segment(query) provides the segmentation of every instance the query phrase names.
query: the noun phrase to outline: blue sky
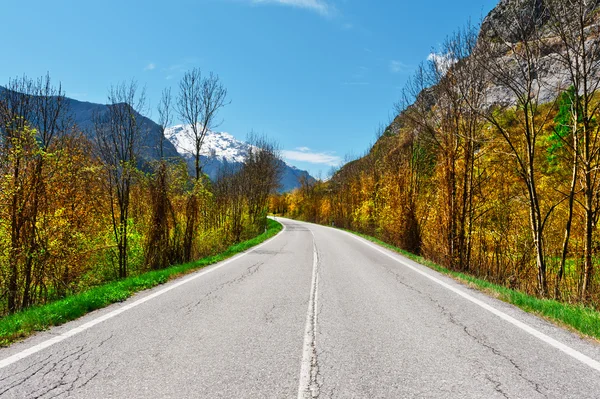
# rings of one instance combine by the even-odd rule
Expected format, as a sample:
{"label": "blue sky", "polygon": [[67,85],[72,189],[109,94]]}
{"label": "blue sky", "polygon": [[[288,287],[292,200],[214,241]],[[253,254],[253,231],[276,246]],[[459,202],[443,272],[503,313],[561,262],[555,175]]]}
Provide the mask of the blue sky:
{"label": "blue sky", "polygon": [[2,59],[0,63],[0,84],[6,84],[9,78],[24,74],[33,78],[49,72],[54,81],[62,83],[67,95],[80,100],[105,103],[109,85],[134,78],[146,87],[152,118],[162,89],[171,86],[174,93],[184,71],[193,67],[217,73],[227,88],[231,102],[220,114],[223,123],[218,129],[243,140],[251,130],[266,135],[278,143],[289,163],[322,177],[348,157],[358,156],[368,150],[380,125],[388,122],[393,115],[393,105],[399,98],[401,89],[416,67],[451,33],[470,19],[476,23],[496,5],[496,0],[413,1],[397,0],[173,0],[167,1],[105,0],[101,1],[63,0],[0,0]]}

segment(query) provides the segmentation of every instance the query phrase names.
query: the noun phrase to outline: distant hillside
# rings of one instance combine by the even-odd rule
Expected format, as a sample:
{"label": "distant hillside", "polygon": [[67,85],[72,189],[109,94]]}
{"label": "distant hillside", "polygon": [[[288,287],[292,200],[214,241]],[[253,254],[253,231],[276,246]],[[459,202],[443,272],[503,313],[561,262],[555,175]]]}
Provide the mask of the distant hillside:
{"label": "distant hillside", "polygon": [[[66,103],[73,121],[89,138],[93,138],[93,120],[95,115],[101,116],[109,110],[107,105],[79,101],[71,98],[66,98]],[[157,158],[161,132],[159,126],[149,118],[139,115],[141,121],[146,135],[142,144],[141,153],[143,161],[149,161]],[[164,142],[164,155],[169,158],[174,157],[179,157],[176,149],[171,143],[166,140]],[[0,92],[8,89],[0,86]]]}
{"label": "distant hillside", "polygon": [[[75,123],[83,130],[85,134],[89,135],[93,134],[93,119],[94,115],[102,115],[108,111],[107,105],[79,101],[68,98],[69,108],[73,116]],[[143,129],[146,133],[146,135],[142,145],[141,154],[145,161],[156,159],[159,154],[158,150],[160,141],[161,131],[160,127],[154,122],[145,116],[140,115],[142,123]],[[173,145],[165,139],[163,149],[165,157],[169,158],[178,157],[177,151]]]}
{"label": "distant hillside", "polygon": [[[238,140],[229,133],[209,132],[205,140],[201,156],[202,160],[203,170],[213,180],[217,179],[219,170],[226,164],[235,166],[241,164],[248,153],[249,144]],[[90,139],[94,139],[93,122],[95,116],[101,116],[108,111],[108,105],[80,101],[66,97],[66,103],[73,121]],[[179,125],[167,129],[166,138],[163,142],[163,153],[166,158],[183,158],[189,165],[192,172],[193,164],[191,157],[192,149],[187,126]],[[141,150],[142,163],[157,159],[159,154],[158,150],[161,137],[161,130],[158,124],[145,116],[139,115],[145,134]],[[306,171],[300,170],[282,161],[282,172],[279,192],[287,192],[299,187],[301,178],[315,181]],[[0,93],[6,89],[0,85]]]}

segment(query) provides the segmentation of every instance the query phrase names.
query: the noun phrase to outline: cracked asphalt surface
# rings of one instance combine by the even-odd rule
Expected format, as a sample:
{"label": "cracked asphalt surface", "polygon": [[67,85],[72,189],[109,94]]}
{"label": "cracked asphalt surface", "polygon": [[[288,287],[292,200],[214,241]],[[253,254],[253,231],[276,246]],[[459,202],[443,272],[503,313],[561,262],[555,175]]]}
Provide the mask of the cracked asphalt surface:
{"label": "cracked asphalt surface", "polygon": [[[0,369],[0,398],[298,398],[509,398],[600,398],[600,373],[449,290],[338,230],[284,219],[286,230],[257,250],[69,338]],[[600,345],[494,299],[402,258],[408,263],[594,359],[600,361]],[[139,294],[124,303],[112,306],[0,350],[0,361],[159,290],[165,286]],[[300,376],[303,353],[310,353],[310,378],[303,382]],[[313,275],[313,248],[318,252],[317,279]],[[318,282],[313,303],[309,304],[312,282]],[[308,324],[311,336],[306,340],[305,329]]]}

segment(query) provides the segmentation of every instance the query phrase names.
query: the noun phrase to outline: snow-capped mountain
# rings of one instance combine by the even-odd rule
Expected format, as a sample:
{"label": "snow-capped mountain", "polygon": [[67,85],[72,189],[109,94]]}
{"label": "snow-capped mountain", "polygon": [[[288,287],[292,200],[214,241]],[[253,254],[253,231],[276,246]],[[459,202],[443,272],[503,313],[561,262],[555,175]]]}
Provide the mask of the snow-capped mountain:
{"label": "snow-capped mountain", "polygon": [[[215,132],[209,131],[204,140],[201,151],[201,155],[210,158],[216,158],[230,162],[239,163],[243,162],[249,151],[250,145],[237,139],[228,133],[222,132]],[[165,136],[175,147],[179,154],[187,158],[194,153],[194,147],[193,133],[190,125],[177,125],[166,129]]]}
{"label": "snow-capped mountain", "polygon": [[[208,131],[202,145],[201,154],[202,170],[213,180],[217,179],[219,171],[225,163],[233,166],[242,164],[249,152],[251,145],[245,142],[238,140],[229,133]],[[190,125],[176,125],[165,130],[165,136],[173,145],[181,156],[186,159],[191,174],[195,166],[193,157],[194,149],[193,133]],[[283,172],[281,178],[279,191],[284,192],[292,190],[300,186],[299,182],[301,177],[313,180],[313,178],[305,171],[296,168],[283,162]]]}

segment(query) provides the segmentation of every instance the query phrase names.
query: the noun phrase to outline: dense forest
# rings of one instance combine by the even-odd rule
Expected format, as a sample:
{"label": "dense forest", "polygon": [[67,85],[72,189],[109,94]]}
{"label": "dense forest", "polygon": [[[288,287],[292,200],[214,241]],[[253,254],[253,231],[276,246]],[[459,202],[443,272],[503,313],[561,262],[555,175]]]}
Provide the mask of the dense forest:
{"label": "dense forest", "polygon": [[[143,114],[149,111],[144,91],[134,81],[117,85],[109,89],[107,110],[92,115],[91,128],[82,129],[73,122],[61,85],[53,86],[49,76],[36,79],[22,77],[11,80],[0,93],[0,316],[60,298],[102,283],[192,260],[222,251],[231,244],[252,237],[265,230],[268,195],[276,189],[281,162],[275,145],[266,138],[257,136],[251,138],[252,149],[241,167],[223,169],[218,180],[212,183],[202,171],[200,153],[205,135],[215,122],[219,110],[227,104],[227,92],[216,74],[203,75],[198,68],[185,73],[179,85],[179,93],[172,98],[170,89],[164,91],[157,110],[162,133],[177,115],[183,123],[193,125],[195,173],[190,174],[183,160],[163,157],[163,142],[148,150]],[[155,154],[153,158],[141,157],[142,151]]]}
{"label": "dense forest", "polygon": [[438,52],[421,65],[407,85],[397,106],[398,115],[365,156],[342,167],[327,181],[307,182],[295,192],[271,198],[271,211],[315,222],[329,224],[369,234],[457,271],[466,272],[503,285],[543,297],[600,306],[599,239],[597,225],[600,208],[600,96],[597,91],[600,80],[600,32],[598,2],[578,0],[504,1],[477,27],[468,25],[449,37]]}

